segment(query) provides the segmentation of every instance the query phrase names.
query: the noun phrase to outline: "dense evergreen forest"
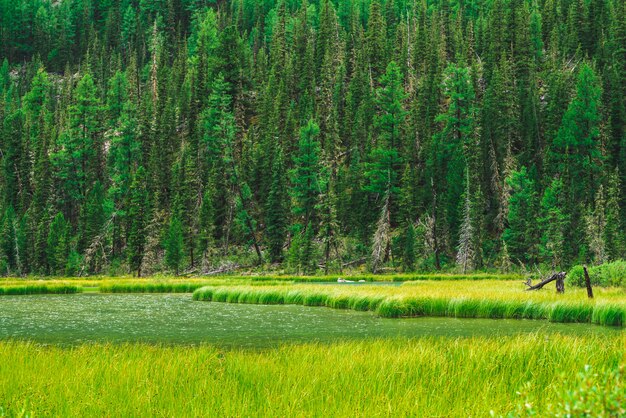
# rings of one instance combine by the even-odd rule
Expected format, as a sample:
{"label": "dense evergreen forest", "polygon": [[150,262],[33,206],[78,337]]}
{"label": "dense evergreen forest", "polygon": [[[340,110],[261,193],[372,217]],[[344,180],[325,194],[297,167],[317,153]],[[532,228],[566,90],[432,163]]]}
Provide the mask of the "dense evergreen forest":
{"label": "dense evergreen forest", "polygon": [[626,214],[626,2],[617,0],[0,0],[0,274],[73,274],[211,271],[227,263],[300,273],[331,272],[365,263],[370,270],[506,270],[539,266],[557,269],[581,262],[599,263],[624,257]]}

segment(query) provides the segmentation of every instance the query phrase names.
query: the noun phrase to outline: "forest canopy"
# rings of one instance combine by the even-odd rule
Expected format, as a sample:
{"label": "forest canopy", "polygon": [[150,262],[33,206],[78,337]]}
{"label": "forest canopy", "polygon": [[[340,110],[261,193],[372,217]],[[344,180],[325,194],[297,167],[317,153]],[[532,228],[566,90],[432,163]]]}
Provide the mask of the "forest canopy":
{"label": "forest canopy", "polygon": [[537,265],[560,270],[580,262],[597,264],[625,257],[626,193],[626,1],[617,0],[0,0],[0,274],[77,274],[209,271],[228,263],[306,273],[335,271],[364,262],[373,272],[390,267],[406,271],[443,269],[472,270],[526,268]]}

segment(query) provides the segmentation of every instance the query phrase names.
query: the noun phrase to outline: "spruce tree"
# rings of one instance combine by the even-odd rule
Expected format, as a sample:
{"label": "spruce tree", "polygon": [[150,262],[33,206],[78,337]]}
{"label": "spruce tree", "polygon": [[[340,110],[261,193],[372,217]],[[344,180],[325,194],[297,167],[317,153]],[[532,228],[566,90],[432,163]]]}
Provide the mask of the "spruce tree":
{"label": "spruce tree", "polygon": [[283,154],[280,148],[276,153],[272,167],[272,182],[265,210],[266,234],[269,256],[271,262],[278,262],[282,261],[282,249],[286,240],[288,223],[287,205],[287,190],[285,182],[286,178]]}
{"label": "spruce tree", "polygon": [[543,260],[549,262],[553,270],[556,271],[562,268],[564,260],[565,232],[565,228],[567,224],[567,218],[564,212],[564,205],[563,184],[561,178],[555,178],[545,190],[540,204],[539,227],[541,232],[540,251],[540,255]]}
{"label": "spruce tree", "polygon": [[48,272],[53,275],[60,275],[64,273],[67,264],[69,245],[68,241],[69,237],[69,232],[67,223],[62,213],[58,212],[50,224],[47,241],[47,256]]}
{"label": "spruce tree", "polygon": [[412,222],[409,222],[405,230],[403,240],[403,250],[402,259],[403,271],[408,272],[415,270],[416,256],[416,234],[415,229]]}
{"label": "spruce tree", "polygon": [[213,201],[215,193],[214,189],[209,185],[203,196],[199,211],[197,243],[198,254],[201,256],[201,265],[204,269],[209,261],[209,255],[211,248],[214,243],[215,217],[215,213]]}
{"label": "spruce tree", "polygon": [[602,159],[600,141],[600,124],[601,118],[600,109],[601,87],[593,69],[585,62],[579,72],[575,95],[563,117],[561,125],[552,145],[553,158],[557,165],[558,169],[563,175],[563,184],[567,214],[570,223],[566,229],[567,233],[565,239],[571,244],[568,249],[568,260],[579,256],[582,248],[577,244],[584,241],[582,232],[584,228],[584,213],[592,204],[598,190],[602,166]]}
{"label": "spruce tree", "polygon": [[130,199],[128,211],[129,227],[127,241],[127,254],[130,270],[136,273],[137,277],[141,277],[144,254],[146,242],[146,234],[147,222],[149,218],[149,200],[146,182],[146,173],[144,168],[140,165],[135,174],[130,189]]}
{"label": "spruce tree", "polygon": [[184,255],[183,230],[183,225],[179,218],[176,215],[171,218],[165,242],[165,260],[167,267],[175,272],[178,277],[183,261]]}
{"label": "spruce tree", "polygon": [[502,237],[507,247],[508,252],[514,263],[520,262],[526,264],[536,261],[536,251],[535,247],[536,243],[535,233],[536,229],[535,220],[537,202],[535,184],[527,170],[523,165],[520,170],[512,172],[506,181],[507,185],[511,189],[509,203],[509,209],[507,222],[507,226]]}
{"label": "spruce tree", "polygon": [[430,172],[433,186],[438,197],[438,207],[434,208],[439,219],[445,221],[441,229],[449,231],[450,237],[455,240],[458,235],[461,219],[459,211],[463,206],[461,201],[464,191],[463,187],[466,168],[470,174],[470,193],[473,193],[475,187],[480,184],[476,178],[482,170],[477,161],[479,151],[476,149],[475,112],[474,104],[475,94],[468,68],[451,65],[445,71],[443,84],[448,106],[446,111],[437,116],[436,120],[440,125],[439,132],[434,135],[429,160]]}
{"label": "spruce tree", "polygon": [[291,183],[291,194],[294,200],[293,211],[302,225],[313,225],[317,218],[315,209],[319,199],[320,189],[318,177],[320,172],[320,165],[319,161],[320,145],[318,139],[319,131],[319,127],[313,120],[309,120],[307,124],[300,129],[300,139],[298,143],[298,149],[294,157],[294,169],[290,171]]}

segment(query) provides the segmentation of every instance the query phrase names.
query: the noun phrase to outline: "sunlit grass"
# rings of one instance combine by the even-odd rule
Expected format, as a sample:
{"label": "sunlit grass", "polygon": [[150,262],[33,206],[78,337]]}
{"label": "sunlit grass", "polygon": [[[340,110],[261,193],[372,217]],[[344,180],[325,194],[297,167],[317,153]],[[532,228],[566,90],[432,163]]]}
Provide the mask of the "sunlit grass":
{"label": "sunlit grass", "polygon": [[[45,347],[29,343],[0,342],[0,405],[10,414],[25,409],[34,415],[73,416],[444,416],[488,416],[491,410],[498,416],[515,410],[520,402],[531,402],[540,414],[587,364],[600,371],[615,369],[623,359],[626,336],[621,335],[608,338],[535,335],[494,339],[483,338],[457,339],[382,340],[363,342],[345,342],[329,345],[296,345],[261,351],[221,351],[210,346],[88,345],[71,348]],[[515,393],[523,387],[524,399]]]}
{"label": "sunlit grass", "polygon": [[16,284],[12,284],[8,285],[0,284],[0,296],[19,295],[46,294],[72,294],[81,292],[82,288],[78,286],[69,284],[60,284],[56,283],[50,284],[28,284],[24,285]]}
{"label": "sunlit grass", "polygon": [[473,318],[545,319],[555,322],[577,322],[621,326],[626,325],[626,293],[620,288],[597,289],[595,300],[589,300],[583,289],[569,289],[567,293],[560,295],[549,289],[527,292],[521,282],[484,280],[475,282],[457,281],[434,282],[429,281],[406,283],[400,286],[348,285],[336,286],[302,285],[256,288],[244,286],[206,287],[196,290],[193,296],[195,300],[238,303],[267,304],[296,304],[308,306],[324,306],[332,308],[373,311],[384,317],[446,316],[450,317]]}

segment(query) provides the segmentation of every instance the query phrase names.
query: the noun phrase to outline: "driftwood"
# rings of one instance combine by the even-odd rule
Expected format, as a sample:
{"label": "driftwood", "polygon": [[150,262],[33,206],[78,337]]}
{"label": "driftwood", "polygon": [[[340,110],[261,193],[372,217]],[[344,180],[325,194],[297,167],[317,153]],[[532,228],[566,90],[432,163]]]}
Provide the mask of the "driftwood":
{"label": "driftwood", "polygon": [[587,268],[586,266],[583,266],[584,275],[588,298],[592,299],[594,297],[590,279]]}
{"label": "driftwood", "polygon": [[534,286],[529,278],[525,284],[529,287],[525,290],[537,290],[543,288],[547,284],[556,281],[556,287],[558,293],[564,293],[564,281],[566,274],[565,272],[560,272],[554,274]]}

